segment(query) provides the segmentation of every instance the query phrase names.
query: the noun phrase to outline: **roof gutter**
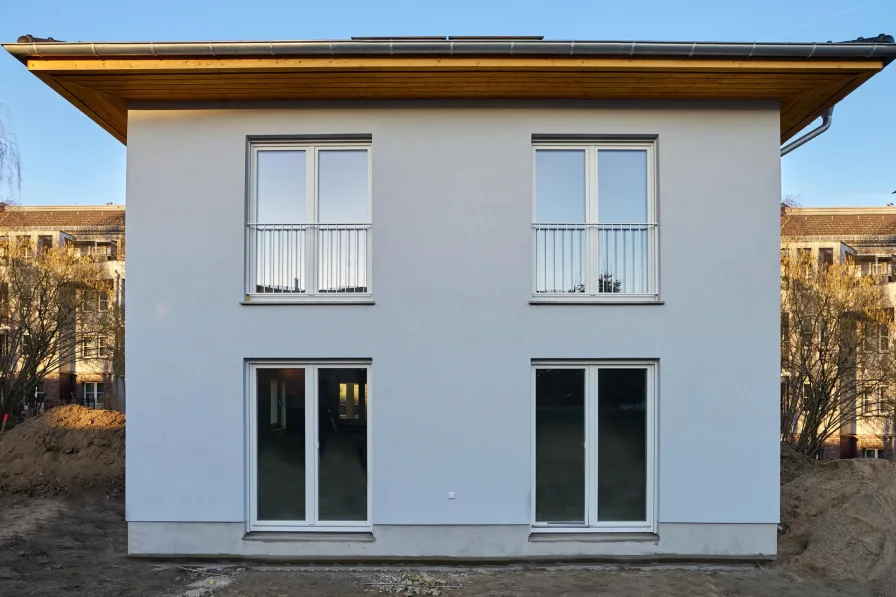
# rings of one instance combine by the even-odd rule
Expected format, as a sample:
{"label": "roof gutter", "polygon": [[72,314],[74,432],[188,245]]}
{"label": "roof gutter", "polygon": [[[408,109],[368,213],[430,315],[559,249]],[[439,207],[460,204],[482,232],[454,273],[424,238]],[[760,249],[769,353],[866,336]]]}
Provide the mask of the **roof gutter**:
{"label": "roof gutter", "polygon": [[822,124],[811,131],[787,144],[781,148],[781,155],[782,157],[812,140],[827,131],[830,127],[832,123],[832,117],[835,106],[830,106],[822,116]]}
{"label": "roof gutter", "polygon": [[178,56],[208,57],[317,56],[350,56],[354,55],[397,56],[425,55],[459,56],[482,55],[517,56],[603,56],[707,58],[857,59],[881,59],[885,65],[896,59],[896,45],[892,36],[882,35],[873,38],[860,38],[854,41],[831,43],[763,43],[695,42],[605,41],[549,41],[521,38],[405,39],[397,38],[326,41],[186,42],[114,42],[108,43],[51,41],[27,36],[20,37],[18,43],[5,45],[6,50],[24,63],[30,58],[75,57],[149,57],[160,58]]}

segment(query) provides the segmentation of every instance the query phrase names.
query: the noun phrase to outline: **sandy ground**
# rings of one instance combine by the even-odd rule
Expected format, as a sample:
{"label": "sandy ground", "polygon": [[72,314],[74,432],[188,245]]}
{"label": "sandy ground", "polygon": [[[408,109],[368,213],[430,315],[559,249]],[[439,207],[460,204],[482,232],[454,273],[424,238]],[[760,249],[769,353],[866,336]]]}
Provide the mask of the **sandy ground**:
{"label": "sandy ground", "polygon": [[5,597],[95,597],[142,596],[213,597],[303,597],[393,594],[401,575],[429,575],[439,587],[440,595],[504,597],[546,595],[575,597],[584,595],[690,597],[764,596],[803,597],[896,595],[896,587],[874,586],[830,581],[778,567],[760,569],[752,567],[728,568],[696,567],[635,568],[539,566],[488,568],[319,568],[272,566],[247,563],[228,563],[217,566],[195,565],[185,562],[153,562],[125,557],[124,503],[120,498],[93,494],[56,499],[0,494],[0,596]]}
{"label": "sandy ground", "polygon": [[67,494],[74,489],[93,488],[96,492],[123,487],[125,454],[125,415],[114,411],[89,409],[74,404],[50,409],[42,416],[33,418],[0,435],[0,491],[46,495]]}

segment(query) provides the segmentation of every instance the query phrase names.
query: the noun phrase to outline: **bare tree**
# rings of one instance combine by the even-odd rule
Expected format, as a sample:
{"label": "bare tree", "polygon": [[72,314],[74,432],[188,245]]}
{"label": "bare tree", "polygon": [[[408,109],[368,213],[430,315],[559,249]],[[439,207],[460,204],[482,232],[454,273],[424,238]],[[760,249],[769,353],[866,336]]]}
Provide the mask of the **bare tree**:
{"label": "bare tree", "polygon": [[892,306],[882,287],[869,276],[862,277],[852,262],[824,264],[811,257],[809,251],[786,249],[782,255],[781,302],[782,333],[781,340],[782,390],[781,409],[781,440],[801,452],[811,456],[822,450],[826,443],[863,415],[860,405],[867,400],[876,398],[893,383],[896,372],[896,361],[890,340],[893,325]]}
{"label": "bare tree", "polygon": [[93,348],[104,344],[110,333],[110,318],[108,306],[108,277],[102,264],[91,258],[82,256],[72,247],[35,247],[29,242],[13,243],[4,240],[0,245],[0,359],[0,416],[7,414],[34,394],[39,385],[46,377],[78,359],[99,359],[107,357]]}
{"label": "bare tree", "polygon": [[12,132],[8,124],[8,111],[0,104],[0,202],[7,203],[11,202],[17,198],[21,190],[21,160],[16,136]]}
{"label": "bare tree", "polygon": [[110,307],[109,334],[112,338],[111,361],[111,371],[114,389],[112,393],[106,400],[110,403],[109,407],[124,412],[125,402],[125,343],[125,308],[123,302],[119,296]]}

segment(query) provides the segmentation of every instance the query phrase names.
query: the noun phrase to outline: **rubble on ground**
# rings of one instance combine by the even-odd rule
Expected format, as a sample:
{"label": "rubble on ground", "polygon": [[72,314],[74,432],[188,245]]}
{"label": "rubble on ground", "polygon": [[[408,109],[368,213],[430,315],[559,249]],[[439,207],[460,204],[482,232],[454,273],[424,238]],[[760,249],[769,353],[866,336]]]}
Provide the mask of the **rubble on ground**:
{"label": "rubble on ground", "polygon": [[376,573],[372,581],[364,582],[378,592],[395,594],[402,596],[413,596],[420,595],[437,597],[452,589],[461,587],[456,577],[448,578],[440,578],[426,573],[398,572],[383,571]]}
{"label": "rubble on ground", "polygon": [[29,419],[6,432],[0,434],[0,492],[18,492],[43,495],[64,493],[87,488],[120,491],[123,487],[125,455],[125,415],[115,411],[88,409],[78,405],[68,405],[51,409],[42,415]]}

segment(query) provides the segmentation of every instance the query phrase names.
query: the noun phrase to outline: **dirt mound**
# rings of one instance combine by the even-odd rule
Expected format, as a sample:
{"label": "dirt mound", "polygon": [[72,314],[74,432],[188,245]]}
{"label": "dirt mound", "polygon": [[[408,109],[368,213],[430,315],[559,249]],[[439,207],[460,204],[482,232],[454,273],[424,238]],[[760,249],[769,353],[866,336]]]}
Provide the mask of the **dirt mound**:
{"label": "dirt mound", "polygon": [[814,461],[787,445],[781,445],[781,451],[780,474],[780,481],[782,485],[790,482],[805,472],[806,468],[812,465]]}
{"label": "dirt mound", "polygon": [[91,410],[75,404],[51,409],[41,416],[29,420],[0,435],[0,491],[53,494],[91,487],[97,487],[118,490],[123,487],[125,455],[125,415],[115,411]]}
{"label": "dirt mound", "polygon": [[797,477],[782,486],[781,517],[785,532],[779,538],[779,553],[783,562],[794,568],[816,573],[835,579],[866,582],[879,581],[892,586],[896,581],[896,465],[889,461],[872,459],[856,459],[821,462],[802,467]]}

